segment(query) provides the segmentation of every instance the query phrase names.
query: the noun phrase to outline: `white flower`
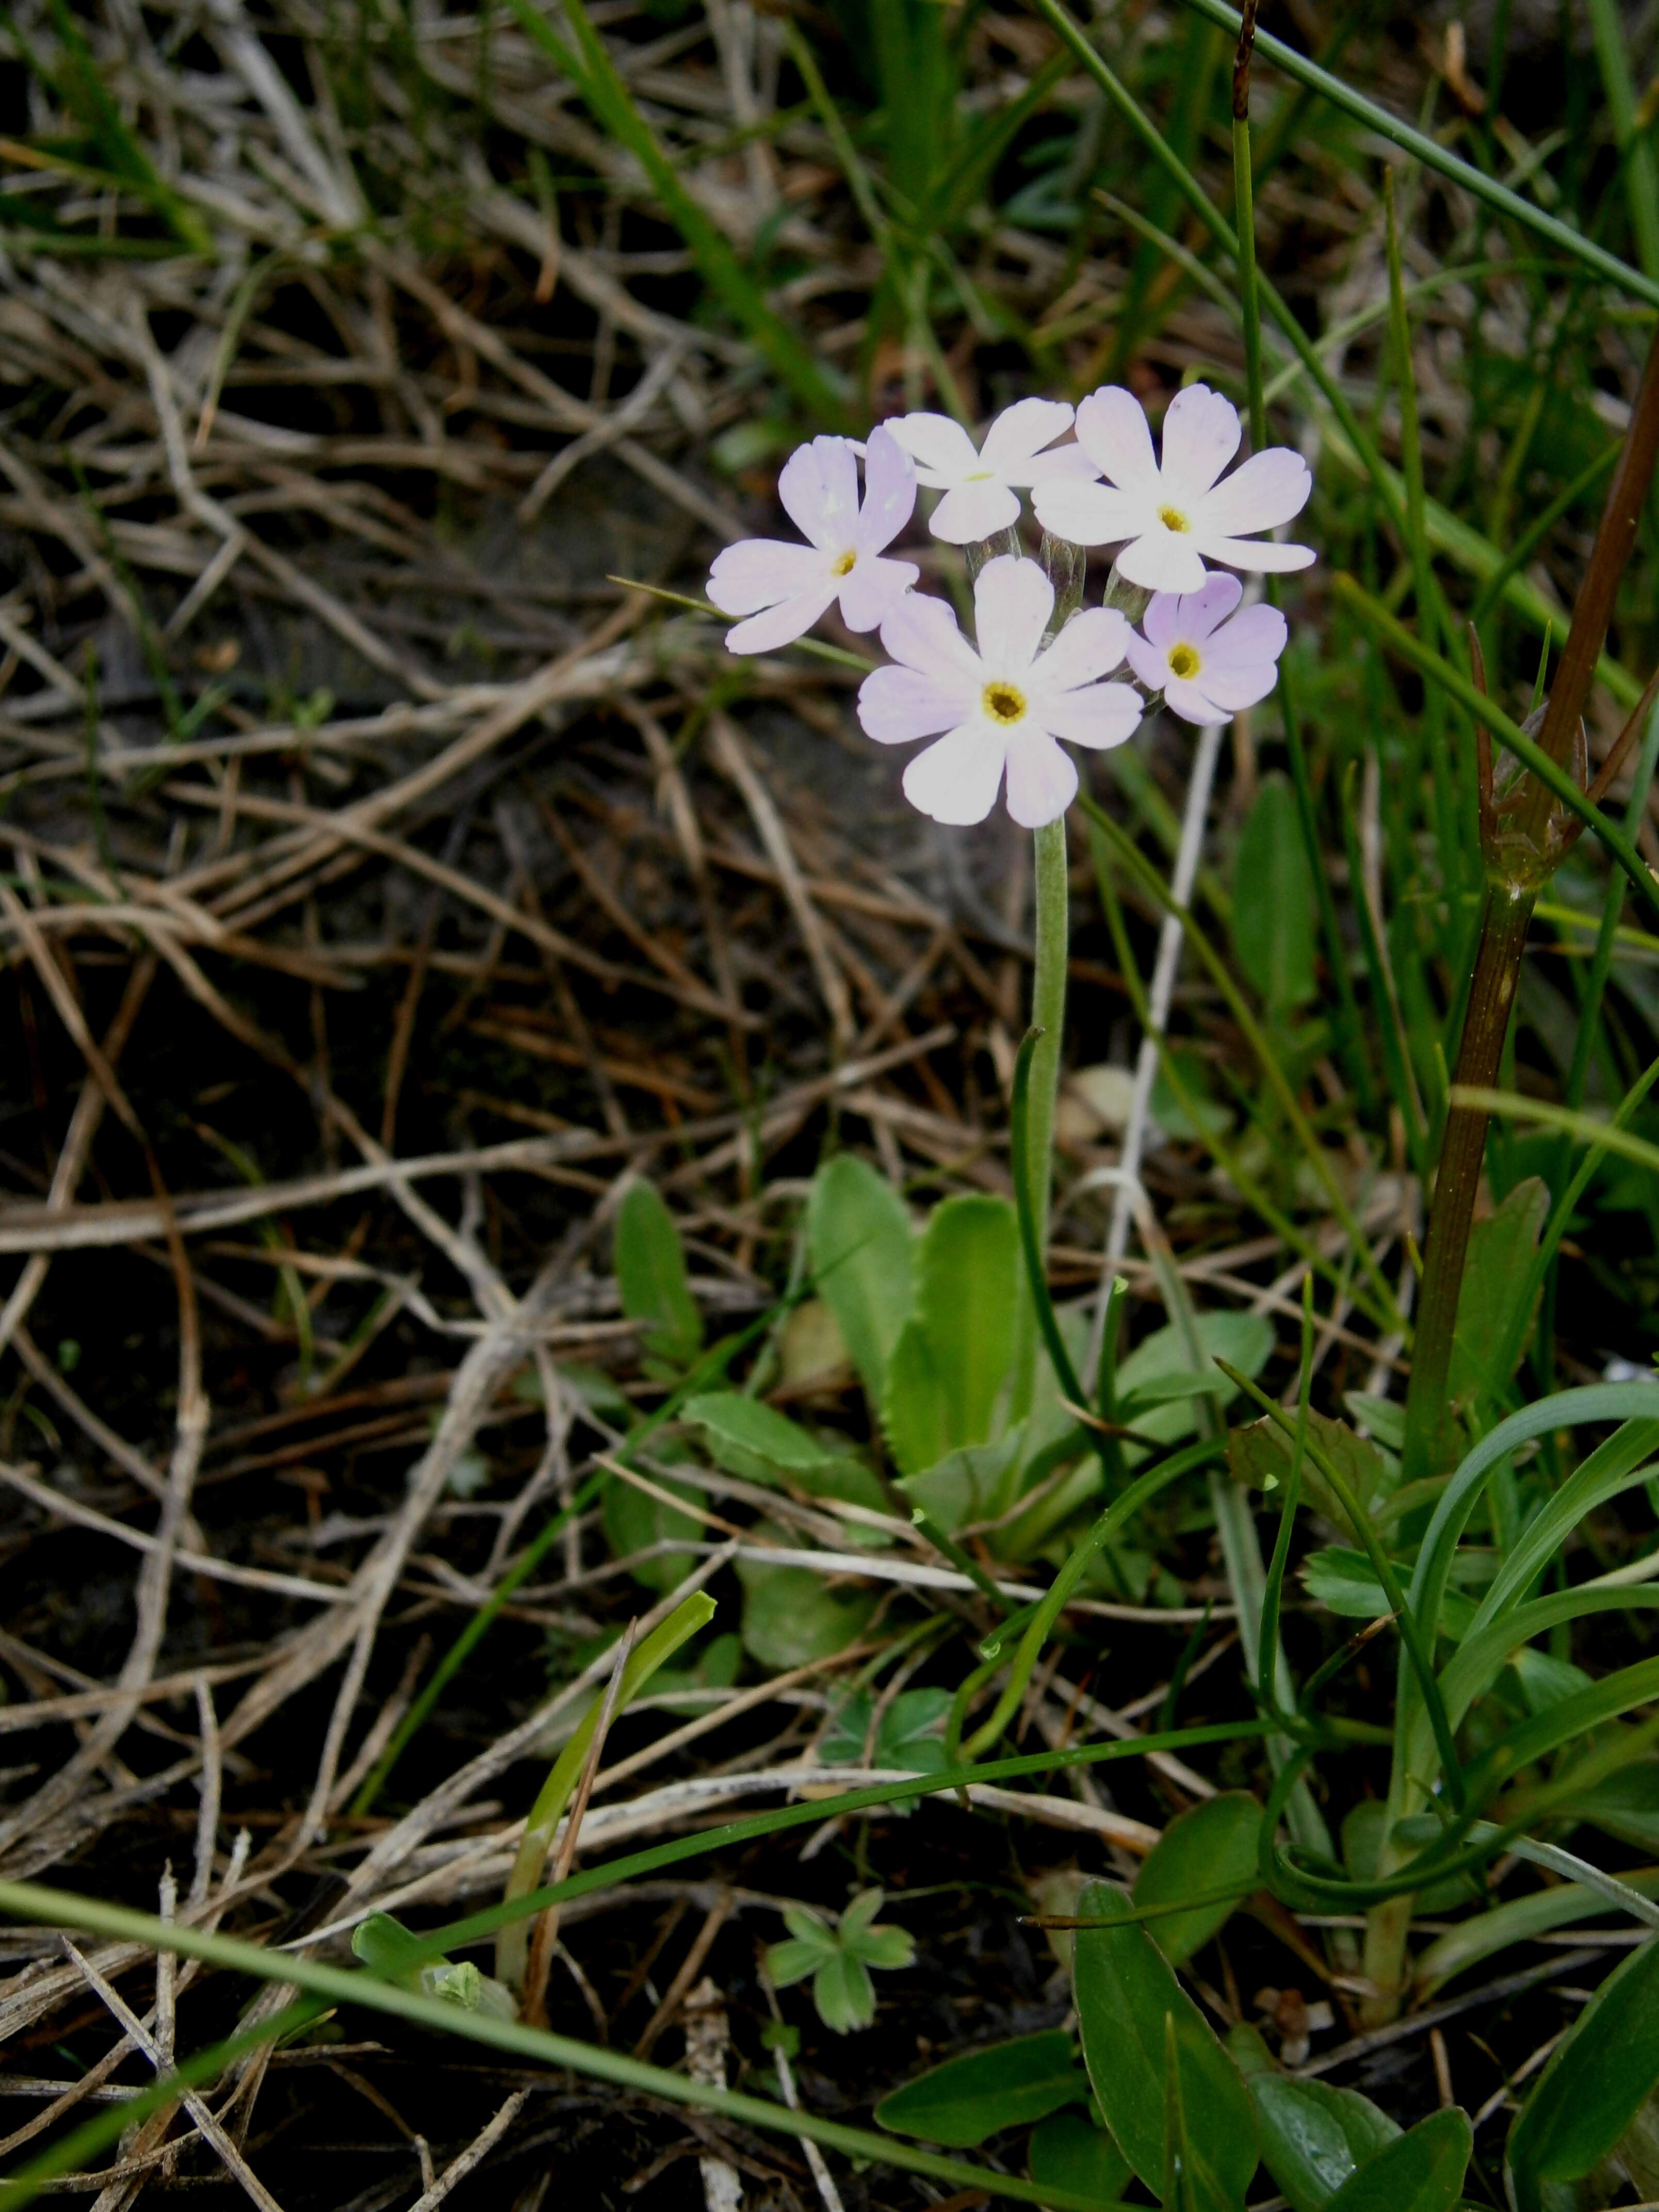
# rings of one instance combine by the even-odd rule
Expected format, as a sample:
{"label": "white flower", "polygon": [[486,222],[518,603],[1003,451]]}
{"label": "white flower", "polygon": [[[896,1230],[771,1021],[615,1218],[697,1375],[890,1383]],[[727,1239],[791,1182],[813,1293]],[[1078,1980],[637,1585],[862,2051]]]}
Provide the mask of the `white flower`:
{"label": "white flower", "polygon": [[1079,404],[1076,417],[1077,442],[1108,481],[1085,483],[1068,478],[1037,488],[1032,502],[1040,522],[1053,534],[1081,544],[1120,544],[1115,567],[1125,580],[1152,591],[1195,593],[1205,581],[1204,558],[1255,573],[1301,569],[1316,556],[1304,546],[1251,542],[1247,535],[1288,521],[1301,511],[1311,492],[1311,477],[1305,460],[1288,447],[1273,447],[1253,455],[1229,477],[1217,481],[1241,443],[1240,417],[1233,404],[1200,383],[1177,392],[1164,416],[1162,465],[1154,456],[1148,422],[1139,402],[1123,386],[1103,386]]}
{"label": "white flower", "polygon": [[780,501],[808,544],[756,538],[731,544],[716,557],[708,579],[708,596],[722,612],[746,617],[726,634],[726,645],[734,653],[757,653],[774,650],[804,635],[838,598],[842,618],[853,631],[872,630],[916,580],[919,571],[914,563],[879,557],[908,521],[914,509],[917,480],[909,458],[884,428],[875,430],[866,448],[866,495],[860,507],[855,444],[843,438],[821,435],[797,449],[779,475]]}
{"label": "white flower", "polygon": [[882,621],[882,643],[898,665],[877,669],[860,687],[857,712],[865,732],[879,743],[899,744],[946,732],[911,761],[902,779],[905,795],[919,811],[942,823],[968,825],[986,818],[1006,771],[1008,812],[1024,827],[1038,828],[1061,815],[1078,790],[1078,770],[1055,738],[1100,750],[1122,743],[1141,720],[1140,701],[1129,684],[1097,681],[1121,663],[1129,641],[1129,627],[1120,611],[1094,609],[1074,615],[1045,650],[1041,643],[1054,608],[1054,589],[1036,562],[1003,555],[987,562],[975,586],[977,650],[963,637],[951,607],[935,597],[908,595]]}
{"label": "white flower", "polygon": [[1200,590],[1188,595],[1155,594],[1146,612],[1142,635],[1131,635],[1126,653],[1135,673],[1151,690],[1163,690],[1165,704],[1185,720],[1202,726],[1221,722],[1266,696],[1273,690],[1288,634],[1282,613],[1261,603],[1236,613],[1243,590],[1237,577],[1220,574],[1210,576]]}
{"label": "white flower", "polygon": [[915,412],[890,421],[884,426],[915,462],[919,484],[945,493],[929,520],[933,536],[955,544],[974,544],[1015,525],[1021,511],[1016,487],[1029,487],[1064,477],[1093,480],[1099,471],[1075,444],[1042,452],[1073,425],[1073,410],[1066,403],[1030,398],[1006,408],[992,423],[977,451],[967,431],[952,418],[933,412]]}

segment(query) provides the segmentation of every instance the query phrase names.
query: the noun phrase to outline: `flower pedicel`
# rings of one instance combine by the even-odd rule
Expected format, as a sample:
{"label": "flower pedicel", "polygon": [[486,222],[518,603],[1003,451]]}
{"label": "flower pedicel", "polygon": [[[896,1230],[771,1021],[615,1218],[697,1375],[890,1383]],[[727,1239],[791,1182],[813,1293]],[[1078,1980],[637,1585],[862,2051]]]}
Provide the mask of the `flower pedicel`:
{"label": "flower pedicel", "polygon": [[[935,739],[907,766],[902,789],[918,811],[944,823],[983,821],[1005,785],[1009,814],[1032,830],[1057,822],[1078,791],[1078,770],[1058,741],[1098,750],[1122,744],[1141,720],[1141,698],[1129,683],[1103,681],[1127,661],[1138,681],[1187,721],[1213,726],[1267,696],[1287,637],[1283,616],[1265,605],[1242,609],[1237,577],[1206,570],[1206,559],[1251,572],[1300,569],[1316,557],[1310,548],[1252,538],[1299,514],[1312,488],[1307,464],[1290,448],[1267,448],[1225,476],[1242,440],[1239,413],[1226,398],[1199,383],[1176,394],[1165,413],[1160,459],[1141,404],[1124,387],[1102,386],[1079,406],[1030,398],[1003,410],[978,446],[958,423],[936,413],[914,412],[873,429],[866,445],[823,435],[797,449],[779,477],[779,499],[807,541],[742,540],[717,556],[707,588],[716,607],[739,618],[725,641],[734,653],[768,653],[803,635],[835,603],[852,630],[877,629],[894,665],[875,669],[860,688],[857,712],[866,733],[884,744]],[[1098,607],[1073,613],[1045,645],[1056,603],[1053,581],[1038,562],[1006,551],[985,560],[975,588],[975,644],[965,638],[945,600],[913,591],[919,568],[885,552],[913,514],[918,485],[942,493],[928,523],[935,538],[983,550],[1018,522],[1024,489],[1048,537],[1075,545],[1116,544],[1115,574],[1153,594],[1139,635],[1119,611]],[[1074,422],[1076,443],[1054,444]]]}

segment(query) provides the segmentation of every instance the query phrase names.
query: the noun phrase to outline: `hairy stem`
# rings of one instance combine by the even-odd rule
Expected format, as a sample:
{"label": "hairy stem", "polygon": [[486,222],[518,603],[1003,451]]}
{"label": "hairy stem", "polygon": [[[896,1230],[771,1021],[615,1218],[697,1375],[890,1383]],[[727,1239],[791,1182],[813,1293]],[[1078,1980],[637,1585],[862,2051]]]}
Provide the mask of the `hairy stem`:
{"label": "hairy stem", "polygon": [[[1068,868],[1066,820],[1064,816],[1034,832],[1036,912],[1035,960],[1030,1011],[1030,1027],[1040,1031],[1031,1055],[1027,1114],[1027,1173],[1038,1252],[1046,1255],[1052,1197],[1054,1130],[1064,1031],[1069,945]],[[1012,1405],[1017,1418],[1030,1406],[1037,1357],[1037,1322],[1030,1296],[1023,1294]]]}

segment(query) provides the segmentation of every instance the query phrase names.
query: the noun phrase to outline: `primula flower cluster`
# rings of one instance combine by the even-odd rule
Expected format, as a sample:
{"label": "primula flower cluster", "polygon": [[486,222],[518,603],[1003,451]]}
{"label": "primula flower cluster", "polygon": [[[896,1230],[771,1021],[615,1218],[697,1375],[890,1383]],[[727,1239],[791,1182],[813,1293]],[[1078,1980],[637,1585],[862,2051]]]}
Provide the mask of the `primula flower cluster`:
{"label": "primula flower cluster", "polygon": [[[1267,448],[1226,474],[1242,441],[1239,413],[1225,398],[1197,383],[1176,393],[1165,413],[1160,455],[1139,400],[1121,386],[1102,387],[1079,405],[1028,398],[1003,411],[978,446],[957,422],[915,411],[874,428],[866,444],[823,435],[796,450],[779,477],[780,501],[806,542],[750,539],[730,546],[714,561],[707,591],[716,608],[738,619],[725,641],[734,653],[768,653],[805,634],[835,602],[850,630],[878,630],[891,665],[875,669],[860,688],[857,712],[866,733],[882,744],[933,740],[908,764],[902,789],[920,811],[943,823],[969,824],[986,818],[1005,782],[1009,814],[1032,829],[1057,819],[1077,793],[1078,769],[1058,741],[1096,750],[1122,744],[1140,723],[1143,690],[1193,724],[1215,724],[1267,696],[1287,639],[1284,617],[1267,605],[1241,605],[1244,588],[1231,570],[1281,573],[1310,565],[1313,550],[1258,537],[1299,514],[1312,489],[1307,463],[1290,448]],[[1053,631],[1056,593],[1046,568],[1018,550],[1023,492],[1048,538],[1078,547],[1115,546],[1113,578],[1150,595],[1139,631],[1115,607],[1079,608]],[[980,550],[972,643],[945,600],[915,591],[919,568],[887,552],[912,517],[919,488],[940,494],[927,526],[937,539]]]}

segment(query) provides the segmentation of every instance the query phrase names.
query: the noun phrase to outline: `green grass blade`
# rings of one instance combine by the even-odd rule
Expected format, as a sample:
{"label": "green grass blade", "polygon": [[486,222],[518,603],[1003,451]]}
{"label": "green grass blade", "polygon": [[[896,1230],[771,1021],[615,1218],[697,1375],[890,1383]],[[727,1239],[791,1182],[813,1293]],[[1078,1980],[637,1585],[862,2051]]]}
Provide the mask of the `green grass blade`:
{"label": "green grass blade", "polygon": [[780,318],[716,226],[681,183],[676,169],[641,113],[579,0],[562,0],[574,47],[566,46],[532,0],[507,0],[524,30],[579,90],[601,125],[640,163],[665,214],[682,234],[704,281],[744,329],[775,374],[815,419],[831,429],[846,430],[851,422],[846,396],[800,335]]}

